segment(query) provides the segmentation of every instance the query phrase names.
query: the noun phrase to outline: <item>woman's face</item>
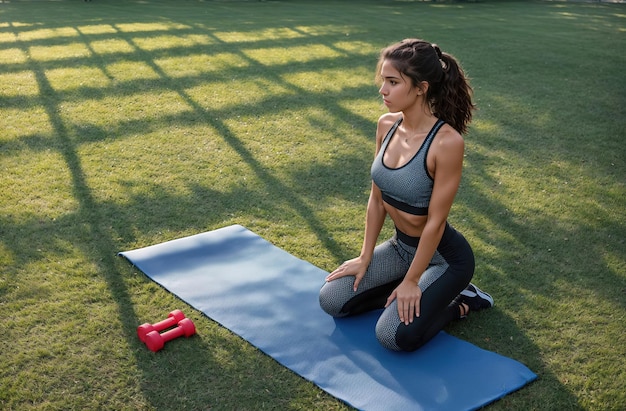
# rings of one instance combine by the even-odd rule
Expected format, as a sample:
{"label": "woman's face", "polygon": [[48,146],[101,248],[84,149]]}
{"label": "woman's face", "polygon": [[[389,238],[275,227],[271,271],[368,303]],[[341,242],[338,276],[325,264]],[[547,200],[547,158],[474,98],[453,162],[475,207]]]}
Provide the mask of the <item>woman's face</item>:
{"label": "woman's face", "polygon": [[421,90],[413,85],[410,79],[398,71],[389,60],[384,60],[381,66],[380,76],[382,79],[382,84],[379,91],[383,98],[383,102],[390,112],[397,112],[404,111],[413,105],[417,103]]}

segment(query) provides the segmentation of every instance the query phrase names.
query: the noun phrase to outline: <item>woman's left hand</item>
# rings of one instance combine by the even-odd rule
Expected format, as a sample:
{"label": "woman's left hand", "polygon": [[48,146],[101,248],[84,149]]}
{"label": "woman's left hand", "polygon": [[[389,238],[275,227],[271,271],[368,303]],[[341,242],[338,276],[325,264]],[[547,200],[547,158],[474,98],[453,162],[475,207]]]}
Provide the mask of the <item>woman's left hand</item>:
{"label": "woman's left hand", "polygon": [[391,294],[388,298],[385,307],[386,309],[396,298],[397,300],[398,313],[401,321],[406,325],[412,324],[414,317],[419,317],[420,311],[420,303],[422,292],[418,285],[414,282],[405,279]]}

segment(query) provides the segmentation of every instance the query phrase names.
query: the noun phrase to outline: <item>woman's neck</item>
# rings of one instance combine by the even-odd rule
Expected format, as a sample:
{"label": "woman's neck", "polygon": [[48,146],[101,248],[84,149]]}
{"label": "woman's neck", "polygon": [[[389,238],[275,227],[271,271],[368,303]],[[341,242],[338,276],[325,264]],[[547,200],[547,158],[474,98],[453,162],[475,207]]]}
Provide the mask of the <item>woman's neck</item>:
{"label": "woman's neck", "polygon": [[402,122],[402,126],[404,130],[411,134],[426,133],[430,131],[437,120],[437,119],[428,109],[428,111],[420,109],[419,111],[408,111],[402,112],[403,121]]}
{"label": "woman's neck", "polygon": [[405,130],[411,133],[429,132],[436,121],[436,118],[433,114],[430,106],[423,95],[419,95],[412,105],[406,106],[402,113],[403,120],[402,125]]}

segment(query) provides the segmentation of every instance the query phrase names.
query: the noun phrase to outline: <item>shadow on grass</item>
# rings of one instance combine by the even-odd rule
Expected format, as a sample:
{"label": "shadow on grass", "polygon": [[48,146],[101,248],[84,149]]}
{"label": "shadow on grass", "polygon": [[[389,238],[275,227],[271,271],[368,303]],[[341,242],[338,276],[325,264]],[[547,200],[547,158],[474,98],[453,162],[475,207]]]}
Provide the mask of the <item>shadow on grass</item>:
{"label": "shadow on grass", "polygon": [[[233,348],[233,339],[219,328],[210,340],[194,336],[194,342],[177,351],[166,351],[158,357],[149,353],[138,343],[135,329],[140,322],[126,283],[127,272],[122,269],[116,255],[124,245],[112,237],[123,238],[122,243],[132,243],[134,230],[149,231],[189,229],[189,224],[202,229],[224,219],[217,212],[210,215],[194,213],[210,205],[212,209],[233,212],[243,212],[253,205],[264,204],[270,206],[276,203],[286,204],[300,216],[328,250],[339,251],[323,223],[315,218],[315,211],[279,179],[264,168],[222,119],[229,119],[233,114],[204,108],[185,92],[186,87],[217,80],[206,77],[176,81],[168,77],[154,62],[155,55],[141,51],[134,43],[134,38],[119,31],[103,38],[125,39],[136,51],[119,57],[122,61],[132,60],[144,62],[158,74],[159,79],[127,83],[122,86],[100,89],[88,86],[67,93],[55,90],[47,76],[49,70],[62,69],[68,65],[96,65],[110,78],[105,65],[97,58],[39,61],[31,58],[10,68],[16,72],[28,71],[33,73],[39,93],[31,97],[6,98],[2,103],[19,110],[39,105],[44,109],[52,130],[51,135],[35,134],[2,143],[4,157],[26,149],[33,152],[55,149],[60,153],[69,171],[73,193],[78,205],[76,212],[51,222],[4,220],[2,229],[12,233],[35,232],[52,237],[66,236],[65,240],[84,252],[108,284],[109,292],[117,304],[118,317],[143,375],[144,397],[158,409],[181,405],[181,394],[194,387],[190,407],[195,407],[203,396],[200,387],[218,380],[222,388],[229,377],[228,392],[206,391],[205,404],[237,409],[247,394],[247,404],[258,404],[265,396],[268,406],[293,403],[294,398],[285,398],[285,391],[271,392],[266,382],[282,373],[283,384],[293,385],[288,391],[298,395],[298,384],[284,382],[291,377],[269,359],[261,360],[261,369],[252,349],[244,341],[239,344],[240,352]],[[199,186],[191,186],[193,196],[174,196],[158,185],[152,186],[150,195],[135,197],[133,203],[122,206],[97,200],[88,182],[79,149],[82,144],[103,140],[127,138],[126,130],[157,130],[164,124],[185,123],[190,117],[213,128],[263,183],[267,194],[262,196],[244,189],[235,189],[228,195]],[[175,116],[162,116],[157,122],[140,120],[117,124],[116,133],[92,124],[70,124],[60,115],[62,104],[68,100],[97,99],[113,94],[122,95],[134,93],[126,90],[156,89],[175,91],[192,109],[192,113]],[[20,34],[30,31],[8,23],[24,56],[31,56],[32,47],[50,47],[64,44],[75,39],[55,38],[34,41],[20,40]],[[38,257],[36,253],[23,253],[30,248],[29,238],[15,235],[6,245],[23,265]],[[249,114],[261,116],[269,110],[281,110],[293,103],[285,98],[239,108]],[[257,75],[256,71],[264,68],[249,59],[250,67],[229,74],[238,76]],[[337,114],[362,125],[364,121],[338,105],[332,108]],[[321,102],[319,96],[302,89],[292,88],[293,92],[315,104]],[[43,30],[69,27],[38,22],[37,28]],[[156,202],[163,215],[151,215],[144,212],[144,208],[152,211]],[[206,367],[205,375],[189,374],[189,367],[196,371],[202,366]],[[280,82],[281,69],[271,73],[272,81]],[[172,55],[186,55],[187,50],[173,50]],[[180,211],[190,217],[170,214],[170,210]],[[87,44],[89,40],[82,33],[78,38]],[[282,68],[282,73],[294,70],[292,66]],[[234,359],[225,363],[224,354]],[[66,227],[62,234],[57,231],[59,227]],[[148,38],[159,33],[150,32]],[[215,357],[214,350],[221,352]],[[232,49],[224,43],[223,48]],[[192,360],[193,366],[185,362]]]}

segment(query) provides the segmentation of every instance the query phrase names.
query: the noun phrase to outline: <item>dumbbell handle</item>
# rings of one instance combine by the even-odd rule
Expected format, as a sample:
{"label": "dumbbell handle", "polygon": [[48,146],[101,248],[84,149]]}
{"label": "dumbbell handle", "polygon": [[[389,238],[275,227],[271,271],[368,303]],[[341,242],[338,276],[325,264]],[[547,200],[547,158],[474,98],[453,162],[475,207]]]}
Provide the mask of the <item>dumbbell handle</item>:
{"label": "dumbbell handle", "polygon": [[186,317],[181,310],[175,310],[170,312],[167,318],[157,323],[153,324],[146,323],[141,325],[137,328],[137,332],[139,339],[143,342],[145,342],[145,338],[147,334],[153,331],[159,332],[168,328],[170,328],[176,325]]}

